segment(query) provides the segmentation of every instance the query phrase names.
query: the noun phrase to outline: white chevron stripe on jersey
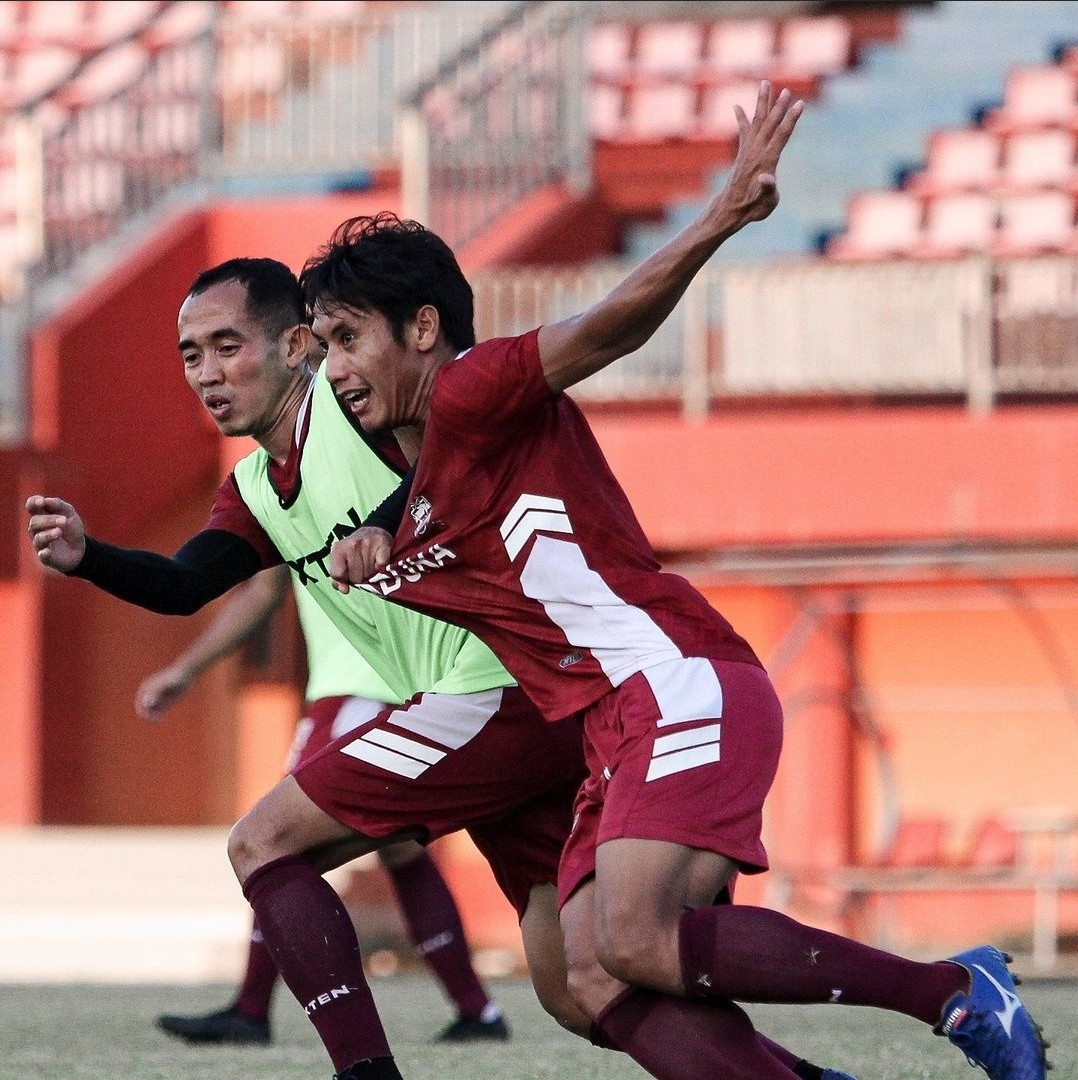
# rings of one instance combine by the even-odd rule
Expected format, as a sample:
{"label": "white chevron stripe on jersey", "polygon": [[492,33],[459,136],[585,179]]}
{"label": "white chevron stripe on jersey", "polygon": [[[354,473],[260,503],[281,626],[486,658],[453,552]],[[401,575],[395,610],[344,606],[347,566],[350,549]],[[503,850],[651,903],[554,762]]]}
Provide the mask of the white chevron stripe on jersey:
{"label": "white chevron stripe on jersey", "polygon": [[500,532],[510,559],[515,559],[530,537],[539,531],[555,532],[571,534],[573,530],[563,502],[557,499],[525,493],[520,496],[500,526]]}
{"label": "white chevron stripe on jersey", "polygon": [[[704,658],[692,657],[660,664],[643,672],[655,698],[660,714],[655,725],[661,729],[702,720],[718,721],[723,711],[723,694],[721,684],[713,666]],[[720,737],[721,724],[714,722],[673,731],[657,737],[653,745],[653,756],[645,779],[649,781],[707,764],[718,763],[721,759]]]}
{"label": "white chevron stripe on jersey", "polygon": [[548,618],[560,628],[571,646],[587,648],[613,686],[618,684],[646,667],[681,657],[680,650],[644,609],[627,603],[613,591],[600,575],[589,567],[579,546],[574,542],[543,535],[536,538],[519,578],[523,593],[542,605]]}
{"label": "white chevron stripe on jersey", "polygon": [[386,703],[357,696],[349,698],[343,702],[333,722],[331,730],[331,737],[335,739],[376,717],[379,712],[386,708]]}

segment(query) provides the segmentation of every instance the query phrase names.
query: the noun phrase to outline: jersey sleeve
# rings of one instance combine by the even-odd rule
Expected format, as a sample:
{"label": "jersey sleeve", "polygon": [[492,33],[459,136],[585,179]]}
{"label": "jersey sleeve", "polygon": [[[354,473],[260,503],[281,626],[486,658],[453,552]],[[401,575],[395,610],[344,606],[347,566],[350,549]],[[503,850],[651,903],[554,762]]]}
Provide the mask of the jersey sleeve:
{"label": "jersey sleeve", "polygon": [[439,429],[465,445],[496,440],[510,434],[519,434],[520,425],[527,414],[548,405],[556,395],[544,378],[538,354],[537,329],[518,337],[492,339],[477,345],[456,360],[446,365],[439,374],[431,407],[432,419],[436,418]]}
{"label": "jersey sleeve", "polygon": [[283,559],[273,542],[243,500],[235,480],[234,474],[230,474],[220,485],[214,499],[209,519],[204,527],[204,531],[216,530],[230,533],[246,541],[258,554],[262,569],[281,564]]}

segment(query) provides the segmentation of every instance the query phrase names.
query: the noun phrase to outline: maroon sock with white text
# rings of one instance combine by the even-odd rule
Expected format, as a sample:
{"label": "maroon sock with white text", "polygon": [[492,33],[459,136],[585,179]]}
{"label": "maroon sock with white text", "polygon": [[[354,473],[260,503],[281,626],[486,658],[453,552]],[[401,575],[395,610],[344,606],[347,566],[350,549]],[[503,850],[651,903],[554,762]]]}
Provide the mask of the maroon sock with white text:
{"label": "maroon sock with white text", "polygon": [[335,891],[304,858],[293,856],[274,860],[249,875],[242,889],[253,909],[266,944],[283,979],[303,1007],[326,1048],[336,1070],[341,1073],[357,1062],[393,1056],[364,974],[358,941],[351,918]]}

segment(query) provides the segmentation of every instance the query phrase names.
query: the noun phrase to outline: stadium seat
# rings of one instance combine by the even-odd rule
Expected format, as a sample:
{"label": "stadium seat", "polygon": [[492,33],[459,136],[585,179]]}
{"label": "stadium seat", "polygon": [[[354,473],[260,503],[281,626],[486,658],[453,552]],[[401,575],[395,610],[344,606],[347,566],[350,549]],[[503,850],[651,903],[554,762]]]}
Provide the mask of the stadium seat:
{"label": "stadium seat", "polygon": [[774,64],[777,39],[777,25],[773,20],[765,18],[726,18],[715,21],[708,34],[704,62],[705,76],[709,78],[734,76],[760,78],[766,76]]}
{"label": "stadium seat", "polygon": [[949,860],[947,845],[949,823],[945,819],[936,817],[909,817],[900,820],[891,844],[882,855],[877,865],[882,867],[905,868],[932,868],[946,865]]}
{"label": "stadium seat", "polygon": [[923,208],[921,198],[912,192],[893,190],[859,192],[852,197],[848,206],[846,231],[828,242],[824,254],[829,257],[846,260],[860,260],[911,255],[920,243],[922,232]]}
{"label": "stadium seat", "polygon": [[685,138],[692,134],[697,125],[696,92],[692,85],[680,81],[656,85],[630,86],[626,98],[624,134],[626,138],[648,140],[671,138]]}
{"label": "stadium seat", "polygon": [[625,122],[623,116],[624,92],[620,87],[607,84],[593,82],[589,91],[589,120],[590,132],[594,138],[602,140],[614,140],[620,138],[625,132]]}
{"label": "stadium seat", "polygon": [[1001,150],[1001,138],[997,133],[978,127],[939,129],[930,135],[925,167],[911,175],[908,181],[908,188],[924,196],[967,190],[988,190],[994,186],[999,177]]}
{"label": "stadium seat", "polygon": [[1000,222],[998,234],[993,245],[993,253],[999,256],[1029,255],[1062,250],[1072,241],[1076,223],[1076,203],[1074,194],[1068,191],[1047,190],[1007,196],[1000,200]]}
{"label": "stadium seat", "polygon": [[737,79],[708,87],[703,91],[699,120],[700,132],[711,138],[736,138],[738,133],[737,121],[734,106],[739,104],[749,117],[753,114],[759,91],[759,82],[751,79]]}
{"label": "stadium seat", "polygon": [[628,75],[630,64],[630,55],[632,42],[630,28],[624,24],[600,23],[589,30],[587,45],[587,62],[592,79],[609,80],[622,80]]}
{"label": "stadium seat", "polygon": [[693,21],[653,21],[643,23],[637,28],[636,45],[633,66],[633,77],[666,77],[695,78],[702,62],[703,42],[706,25]]}
{"label": "stadium seat", "polygon": [[986,123],[996,130],[1009,132],[1032,128],[1055,126],[1078,127],[1078,70],[1072,70],[1062,65],[1025,65],[1011,69],[1006,76],[1003,105],[986,116]]}
{"label": "stadium seat", "polygon": [[927,201],[923,240],[916,254],[924,258],[947,257],[988,251],[996,234],[998,215],[997,200],[990,192],[961,192],[941,195]]}
{"label": "stadium seat", "polygon": [[968,868],[987,869],[1011,867],[1017,863],[1019,852],[1019,838],[1015,831],[995,816],[989,816],[976,823],[970,833],[967,846],[956,858],[955,865]]}
{"label": "stadium seat", "polygon": [[854,61],[850,23],[840,15],[807,15],[792,17],[783,21],[779,29],[777,59],[779,71],[796,76],[830,76],[849,68]]}
{"label": "stadium seat", "polygon": [[1048,128],[1014,132],[1008,136],[1005,143],[1000,181],[1003,188],[1017,191],[1041,187],[1071,187],[1078,183],[1078,133],[1065,128]]}

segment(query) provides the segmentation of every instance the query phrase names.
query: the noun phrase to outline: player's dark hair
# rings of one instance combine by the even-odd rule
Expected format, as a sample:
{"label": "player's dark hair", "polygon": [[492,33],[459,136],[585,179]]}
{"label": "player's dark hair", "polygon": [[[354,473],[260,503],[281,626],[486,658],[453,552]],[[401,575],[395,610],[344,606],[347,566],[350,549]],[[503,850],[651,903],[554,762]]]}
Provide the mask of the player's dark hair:
{"label": "player's dark hair", "polygon": [[475,345],[473,292],[449,246],[439,237],[417,221],[403,220],[389,211],[372,216],[358,216],[345,221],[335,229],[329,241],[308,260],[298,279],[304,292],[309,313],[326,312],[339,304],[363,312],[377,312],[385,317],[398,344],[404,343],[404,328],[424,304],[437,308],[443,331],[449,344],[458,351]]}
{"label": "player's dark hair", "polygon": [[248,312],[273,340],[296,324],[307,323],[304,295],[296,276],[288,266],[276,260],[268,258],[234,258],[207,270],[198,275],[188,292],[189,296],[197,295],[216,285],[233,281],[242,285],[246,291]]}

